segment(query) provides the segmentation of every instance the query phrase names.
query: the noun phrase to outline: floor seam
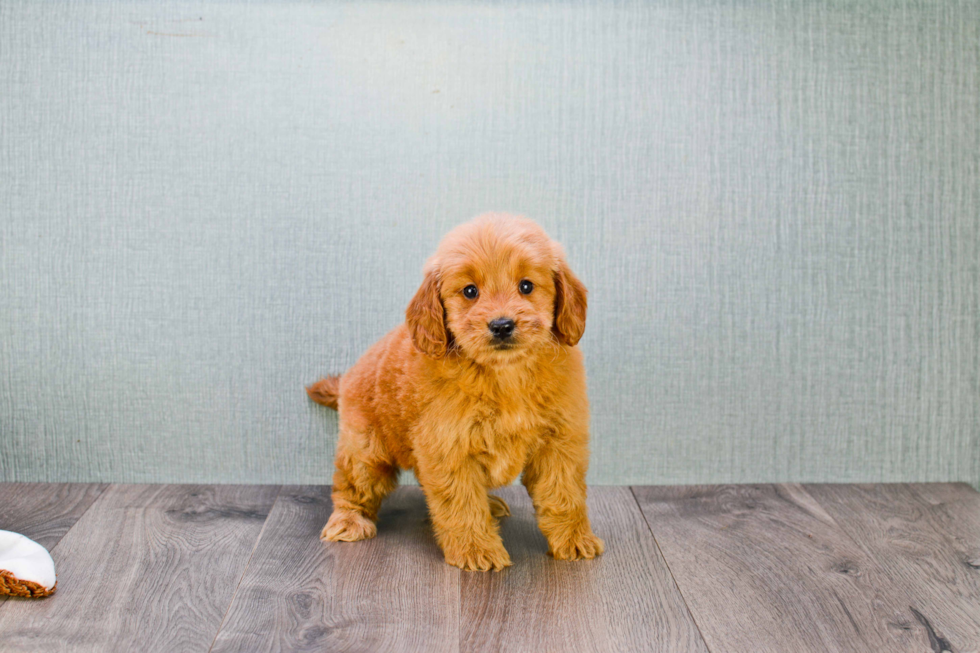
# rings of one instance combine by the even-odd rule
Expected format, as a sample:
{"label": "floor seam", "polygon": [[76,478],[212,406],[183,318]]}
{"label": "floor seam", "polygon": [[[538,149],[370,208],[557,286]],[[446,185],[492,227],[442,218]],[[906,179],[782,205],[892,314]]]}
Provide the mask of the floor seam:
{"label": "floor seam", "polygon": [[687,598],[682,591],[678,582],[663,551],[647,517],[643,510],[635,491],[634,486],[630,485],[628,488],[641,515],[654,541],[654,543],[675,586],[683,602],[703,644],[706,650],[713,653],[690,606]]}
{"label": "floor seam", "polygon": [[221,621],[210,646],[209,645],[208,653],[212,650],[222,630],[236,598],[237,594],[250,566],[255,553],[257,549],[269,520],[280,498],[284,485],[278,485],[276,496],[272,503],[251,551],[247,562],[243,570]]}
{"label": "floor seam", "polygon": [[93,501],[85,508],[72,525],[58,540],[49,550],[51,553],[55,550],[69,533],[73,530],[82,519],[96,504],[102,500],[108,490],[116,484],[110,483],[106,483],[102,484],[92,484],[95,485],[101,485],[103,486]]}

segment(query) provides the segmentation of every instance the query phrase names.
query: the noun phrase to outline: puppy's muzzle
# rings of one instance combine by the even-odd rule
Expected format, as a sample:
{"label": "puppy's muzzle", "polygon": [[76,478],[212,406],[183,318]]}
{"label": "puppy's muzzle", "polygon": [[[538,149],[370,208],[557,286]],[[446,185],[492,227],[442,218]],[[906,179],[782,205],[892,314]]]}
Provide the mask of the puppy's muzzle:
{"label": "puppy's muzzle", "polygon": [[500,343],[505,343],[511,339],[515,330],[515,321],[509,318],[498,318],[488,322],[488,327],[490,332],[493,337],[495,344]]}

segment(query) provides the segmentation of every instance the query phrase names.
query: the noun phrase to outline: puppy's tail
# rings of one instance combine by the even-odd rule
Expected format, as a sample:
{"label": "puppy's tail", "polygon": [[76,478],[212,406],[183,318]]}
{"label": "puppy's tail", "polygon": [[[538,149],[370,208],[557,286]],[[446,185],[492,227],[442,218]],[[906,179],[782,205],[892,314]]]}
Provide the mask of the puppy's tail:
{"label": "puppy's tail", "polygon": [[306,390],[310,398],[315,402],[320,404],[337,410],[338,406],[340,376],[335,375],[323,378],[319,381],[307,387]]}

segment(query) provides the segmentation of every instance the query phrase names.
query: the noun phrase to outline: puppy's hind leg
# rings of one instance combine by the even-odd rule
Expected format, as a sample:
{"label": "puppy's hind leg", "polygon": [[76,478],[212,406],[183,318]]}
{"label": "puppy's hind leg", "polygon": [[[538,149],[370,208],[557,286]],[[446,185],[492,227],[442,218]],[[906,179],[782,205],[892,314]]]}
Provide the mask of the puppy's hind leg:
{"label": "puppy's hind leg", "polygon": [[333,480],[333,512],[321,533],[321,539],[333,541],[357,541],[374,537],[377,532],[375,521],[382,501],[397,485],[398,468],[389,462],[372,455],[367,449],[351,451],[352,447],[342,433],[336,459],[336,469]]}
{"label": "puppy's hind leg", "polygon": [[490,510],[493,517],[499,519],[505,517],[509,517],[511,513],[509,506],[503,499],[494,495],[489,495]]}

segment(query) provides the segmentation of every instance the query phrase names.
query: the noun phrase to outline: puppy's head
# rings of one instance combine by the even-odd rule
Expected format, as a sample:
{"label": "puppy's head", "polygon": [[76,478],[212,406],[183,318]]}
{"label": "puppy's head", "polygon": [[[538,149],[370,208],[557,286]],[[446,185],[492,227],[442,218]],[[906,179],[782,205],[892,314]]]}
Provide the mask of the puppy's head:
{"label": "puppy's head", "polygon": [[586,316],[586,289],[568,267],[561,246],[549,238],[539,226],[525,218],[503,214],[485,214],[453,230],[444,238],[437,251],[426,264],[424,281],[407,309],[406,319],[415,347],[431,357],[443,357],[449,348],[482,364],[504,364],[518,359],[535,348],[553,345],[555,341],[570,346],[577,344],[584,332]]}

